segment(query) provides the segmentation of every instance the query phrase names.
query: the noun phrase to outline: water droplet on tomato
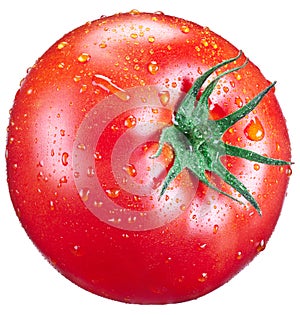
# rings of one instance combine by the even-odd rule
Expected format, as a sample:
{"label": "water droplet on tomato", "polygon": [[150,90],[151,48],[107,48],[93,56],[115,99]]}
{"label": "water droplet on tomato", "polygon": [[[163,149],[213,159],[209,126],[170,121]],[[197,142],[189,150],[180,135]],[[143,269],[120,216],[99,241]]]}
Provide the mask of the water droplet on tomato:
{"label": "water droplet on tomato", "polygon": [[91,56],[89,54],[85,53],[81,53],[79,57],[78,55],[78,58],[77,58],[79,62],[84,63],[88,62],[91,58]]}
{"label": "water droplet on tomato", "polygon": [[186,209],[186,205],[182,204],[180,207],[180,209],[181,211],[185,211]]}
{"label": "water droplet on tomato", "polygon": [[120,193],[120,189],[114,188],[112,189],[108,189],[105,191],[108,197],[112,198],[113,199],[117,198],[118,197]]}
{"label": "water droplet on tomato", "polygon": [[263,251],[266,247],[265,241],[263,240],[261,240],[257,246],[256,248],[257,252],[259,252]]}
{"label": "water droplet on tomato", "polygon": [[28,95],[32,94],[33,90],[32,88],[29,88],[26,93],[28,94],[26,95]]}
{"label": "water droplet on tomato", "polygon": [[129,176],[134,177],[138,174],[137,173],[135,166],[132,164],[128,164],[124,166],[123,169]]}
{"label": "water droplet on tomato", "polygon": [[153,36],[149,36],[148,38],[148,42],[153,43],[155,42],[155,37]]}
{"label": "water droplet on tomato", "polygon": [[207,273],[203,273],[200,275],[200,278],[199,276],[197,280],[199,280],[197,281],[202,283],[205,282],[207,280],[208,276],[208,274]]}
{"label": "water droplet on tomato", "polygon": [[105,43],[100,43],[99,46],[101,48],[106,48],[107,46],[107,44]]}
{"label": "water droplet on tomato", "polygon": [[81,80],[81,76],[79,75],[75,75],[73,79],[75,83],[76,81],[76,83],[79,82]]}
{"label": "water droplet on tomato", "polygon": [[218,225],[214,225],[213,228],[213,234],[216,234],[218,232],[219,228],[219,226]]}
{"label": "water droplet on tomato", "polygon": [[67,178],[68,177],[64,176],[60,178],[59,183],[62,184],[68,183],[67,182]]}
{"label": "water droplet on tomato", "polygon": [[260,165],[256,163],[255,163],[253,167],[254,167],[254,170],[258,171],[260,169]]}
{"label": "water droplet on tomato", "polygon": [[48,180],[48,177],[44,174],[45,173],[41,171],[41,172],[38,173],[37,178],[40,182],[41,180],[45,182],[49,181]]}
{"label": "water droplet on tomato", "polygon": [[67,162],[69,155],[67,152],[64,152],[62,155],[62,162],[63,166],[67,166],[68,164],[68,160]]}
{"label": "water droplet on tomato", "polygon": [[169,103],[170,99],[170,93],[167,91],[160,91],[158,95],[161,103],[164,107],[165,106]]}
{"label": "water droplet on tomato", "polygon": [[281,148],[279,143],[276,143],[276,151],[278,151],[279,152]]}
{"label": "water droplet on tomato", "polygon": [[83,151],[87,149],[86,148],[85,144],[81,143],[77,145],[77,147],[78,149]]}
{"label": "water droplet on tomato", "polygon": [[224,92],[227,93],[229,92],[229,88],[226,86],[224,86],[223,89]]}
{"label": "water droplet on tomato", "polygon": [[190,32],[190,28],[186,25],[182,25],[180,29],[181,29],[181,32],[186,34]]}
{"label": "water droplet on tomato", "polygon": [[83,202],[84,202],[88,201],[90,192],[91,191],[87,188],[83,188],[79,190],[79,194]]}
{"label": "water droplet on tomato", "polygon": [[135,33],[131,33],[130,36],[131,38],[136,39],[138,36],[139,35]]}
{"label": "water droplet on tomato", "polygon": [[61,42],[57,45],[57,48],[60,50],[67,46],[68,44],[68,42],[63,41]]}
{"label": "water droplet on tomato", "polygon": [[201,43],[204,47],[208,47],[209,44],[208,43],[206,39],[202,39],[201,42]]}
{"label": "water droplet on tomato", "polygon": [[134,15],[139,15],[140,13],[140,11],[136,9],[132,9],[129,13],[129,14]]}
{"label": "water droplet on tomato", "polygon": [[159,67],[156,61],[151,61],[148,65],[148,71],[153,75],[154,75],[158,72],[159,68]]}
{"label": "water droplet on tomato", "polygon": [[127,117],[124,122],[125,127],[130,128],[132,128],[136,126],[136,117],[132,115],[131,115]]}
{"label": "water droplet on tomato", "polygon": [[83,84],[85,85],[82,85],[79,92],[82,93],[86,91],[87,89],[87,85]]}
{"label": "water droplet on tomato", "polygon": [[94,154],[94,157],[96,161],[100,161],[102,158],[102,154],[101,156],[100,152],[96,151]]}
{"label": "water droplet on tomato", "polygon": [[99,74],[95,74],[92,79],[92,83],[94,86],[98,86],[108,92],[114,94],[120,99],[124,101],[128,101],[130,99],[130,95],[124,90],[119,87],[115,84],[113,83],[111,79],[105,76]]}
{"label": "water droplet on tomato", "polygon": [[256,141],[261,141],[264,137],[265,134],[264,129],[260,121],[256,116],[253,120],[251,120],[244,130],[244,133],[249,140]]}
{"label": "water droplet on tomato", "polygon": [[72,251],[73,255],[78,256],[82,256],[82,252],[81,247],[80,245],[74,245],[71,250],[71,253]]}
{"label": "water droplet on tomato", "polygon": [[102,207],[103,203],[103,202],[95,200],[94,203],[94,207],[98,208]]}
{"label": "water droplet on tomato", "polygon": [[38,162],[37,165],[39,167],[44,167],[44,161],[42,160]]}
{"label": "water droplet on tomato", "polygon": [[89,166],[91,167],[88,167],[87,172],[87,176],[89,177],[93,177],[95,175],[95,171],[93,167]]}
{"label": "water droplet on tomato", "polygon": [[292,171],[291,167],[288,167],[286,171],[287,176],[291,176],[292,175]]}
{"label": "water droplet on tomato", "polygon": [[50,208],[51,211],[55,210],[55,206],[53,201],[52,200],[49,202]]}
{"label": "water droplet on tomato", "polygon": [[241,250],[240,252],[239,250],[236,256],[236,259],[239,260],[241,260],[243,255],[242,254]]}
{"label": "water droplet on tomato", "polygon": [[240,81],[242,78],[242,76],[238,73],[233,74],[235,75],[236,80]]}
{"label": "water droplet on tomato", "polygon": [[236,97],[235,98],[235,103],[240,109],[243,105],[243,100],[238,96]]}

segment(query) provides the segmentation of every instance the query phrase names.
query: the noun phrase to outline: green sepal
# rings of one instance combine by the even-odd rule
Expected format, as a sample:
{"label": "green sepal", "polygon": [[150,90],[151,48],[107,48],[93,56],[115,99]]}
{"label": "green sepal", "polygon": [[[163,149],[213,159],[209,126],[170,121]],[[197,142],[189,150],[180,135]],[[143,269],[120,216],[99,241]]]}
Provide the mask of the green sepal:
{"label": "green sepal", "polygon": [[161,154],[163,146],[167,144],[173,148],[175,157],[173,165],[169,171],[162,185],[160,196],[163,196],[171,182],[180,174],[183,169],[188,169],[193,172],[198,179],[210,188],[240,203],[242,202],[220,189],[207,178],[207,170],[219,176],[226,183],[238,192],[255,208],[260,216],[262,212],[257,202],[249,192],[244,184],[241,182],[225,168],[220,159],[223,156],[233,156],[260,163],[271,165],[288,165],[293,163],[286,161],[267,157],[254,152],[224,143],[222,139],[223,134],[232,126],[247,115],[256,108],[262,99],[274,86],[276,82],[272,83],[265,89],[257,95],[244,106],[231,114],[219,120],[209,120],[209,98],[221,78],[226,75],[239,70],[247,65],[248,59],[240,66],[225,71],[217,76],[206,86],[198,101],[197,98],[199,93],[208,78],[217,70],[226,65],[236,61],[242,56],[241,50],[236,57],[223,61],[210,69],[197,79],[181,103],[175,116],[173,125],[163,129],[160,137],[158,151],[150,158],[156,158]]}

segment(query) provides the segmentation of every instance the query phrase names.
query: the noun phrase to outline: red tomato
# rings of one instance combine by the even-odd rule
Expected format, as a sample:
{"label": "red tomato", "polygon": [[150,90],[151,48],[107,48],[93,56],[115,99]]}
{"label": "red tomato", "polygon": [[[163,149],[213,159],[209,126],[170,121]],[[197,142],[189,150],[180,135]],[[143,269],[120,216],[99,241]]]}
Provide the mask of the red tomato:
{"label": "red tomato", "polygon": [[[22,83],[11,112],[7,148],[7,162],[8,182],[12,201],[19,219],[34,244],[59,272],[82,288],[104,297],[130,303],[153,304],[173,303],[197,298],[221,286],[234,276],[264,249],[279,217],[291,172],[290,162],[290,144],[284,118],[274,94],[274,89],[253,63],[249,61],[231,44],[210,30],[188,21],[161,14],[145,14],[134,10],[126,14],[120,14],[90,22],[71,32],[55,43],[34,65]],[[233,113],[239,113],[239,118],[234,120]],[[199,77],[206,79],[199,85]]]}

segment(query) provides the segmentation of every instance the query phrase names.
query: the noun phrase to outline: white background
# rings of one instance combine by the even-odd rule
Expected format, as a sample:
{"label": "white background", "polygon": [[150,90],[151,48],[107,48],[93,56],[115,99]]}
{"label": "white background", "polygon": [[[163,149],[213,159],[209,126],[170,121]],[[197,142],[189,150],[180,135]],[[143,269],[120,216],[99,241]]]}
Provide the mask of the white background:
{"label": "white background", "polygon": [[[300,158],[299,139],[299,91],[300,55],[299,34],[300,26],[297,2],[292,0],[250,1],[231,0],[197,1],[127,0],[91,1],[87,0],[57,1],[11,0],[2,2],[0,13],[0,186],[1,201],[0,218],[0,314],[41,314],[45,315],[76,314],[153,314],[232,314],[290,314],[300,314],[299,282],[300,278],[299,238],[300,212],[298,203],[300,179],[299,168]],[[188,19],[211,29],[225,38],[244,51],[270,81],[277,80],[276,92],[288,124],[292,145],[294,166],[287,197],[278,225],[265,251],[229,283],[206,296],[194,301],[174,305],[158,306],[128,305],[104,299],[86,292],[68,281],[48,264],[33,245],[20,225],[11,204],[7,187],[4,155],[9,112],[20,81],[25,75],[27,69],[58,39],[66,33],[90,20],[96,19],[100,16],[129,11],[134,8],[143,11],[158,11]]]}

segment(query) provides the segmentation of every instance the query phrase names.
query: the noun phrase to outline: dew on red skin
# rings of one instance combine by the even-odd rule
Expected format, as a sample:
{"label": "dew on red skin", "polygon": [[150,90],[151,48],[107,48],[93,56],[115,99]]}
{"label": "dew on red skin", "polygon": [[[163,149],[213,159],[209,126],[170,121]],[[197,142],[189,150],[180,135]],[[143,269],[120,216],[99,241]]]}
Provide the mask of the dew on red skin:
{"label": "dew on red skin", "polygon": [[158,97],[159,95],[160,102],[163,106],[167,106],[170,100],[170,93],[167,91],[160,91]]}
{"label": "dew on red skin", "polygon": [[149,73],[151,73],[153,75],[157,74],[157,73],[159,70],[159,66],[156,61],[151,61],[148,65],[148,69]]}
{"label": "dew on red skin", "polygon": [[82,53],[77,57],[79,58],[77,58],[80,63],[84,63],[88,62],[91,58],[91,56],[87,53]]}
{"label": "dew on red skin", "polygon": [[262,124],[258,118],[259,117],[254,117],[245,128],[244,131],[245,136],[250,140],[253,141],[260,141],[264,138],[265,134],[264,128],[263,128]]}

